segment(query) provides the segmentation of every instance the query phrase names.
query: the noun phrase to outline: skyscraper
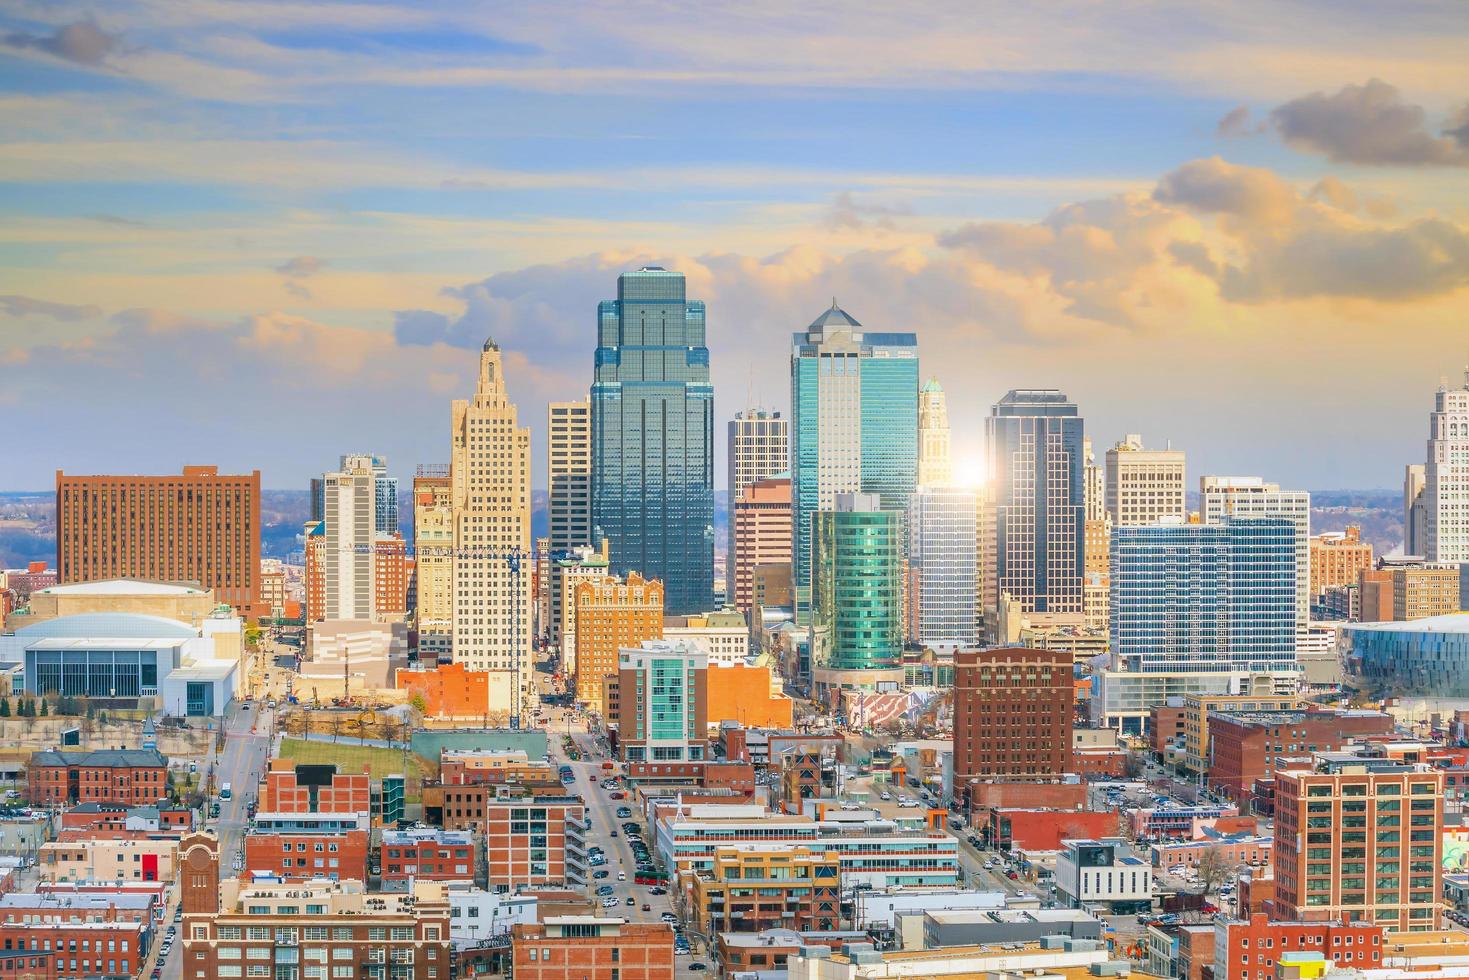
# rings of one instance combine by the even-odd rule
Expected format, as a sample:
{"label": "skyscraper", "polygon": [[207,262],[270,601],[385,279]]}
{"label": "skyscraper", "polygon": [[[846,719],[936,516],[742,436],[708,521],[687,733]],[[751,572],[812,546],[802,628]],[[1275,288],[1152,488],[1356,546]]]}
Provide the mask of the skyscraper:
{"label": "skyscraper", "polygon": [[1427,547],[1427,512],[1425,496],[1426,468],[1424,464],[1409,464],[1405,467],[1404,484],[1404,555],[1424,557]]}
{"label": "skyscraper", "polygon": [[547,545],[551,554],[547,566],[547,605],[549,613],[546,631],[551,642],[560,642],[564,618],[562,581],[564,564],[576,548],[590,546],[592,535],[591,512],[591,410],[589,400],[551,402],[548,407],[548,484],[549,488]]}
{"label": "skyscraper", "polygon": [[937,378],[930,378],[922,387],[919,396],[919,453],[916,482],[920,486],[933,486],[946,485],[952,482],[951,440],[945,393]]}
{"label": "skyscraper", "polygon": [[794,566],[798,607],[809,607],[812,584],[813,514],[834,508],[837,493],[878,494],[883,509],[905,513],[916,482],[918,450],[918,353],[915,333],[869,332],[834,303],[802,332],[794,334],[791,361],[792,401],[792,487]]}
{"label": "skyscraper", "polygon": [[1140,434],[1129,434],[1106,452],[1106,507],[1113,526],[1135,526],[1151,524],[1165,518],[1185,516],[1185,454],[1179,450],[1145,449]]}
{"label": "skyscraper", "polygon": [[899,666],[901,651],[901,604],[899,512],[881,508],[880,498],[874,494],[837,493],[833,508],[815,513],[813,624],[815,655],[818,683],[849,684],[846,679],[832,677],[824,672],[890,671]]}
{"label": "skyscraper", "polygon": [[705,334],[705,304],[687,299],[684,275],[657,267],[647,267],[618,277],[618,299],[599,303],[594,382],[591,386],[593,539],[609,541],[611,566],[618,572],[635,571],[664,581],[668,613],[683,614],[709,609],[713,602],[713,396]]}
{"label": "skyscraper", "polygon": [[1431,415],[1423,493],[1426,526],[1425,557],[1432,562],[1469,562],[1469,371],[1465,371],[1465,385],[1454,390],[1442,383],[1436,393],[1434,409]]}
{"label": "skyscraper", "polygon": [[994,487],[996,592],[1002,597],[1006,592],[1027,612],[1083,612],[1085,485],[1084,425],[1077,408],[1058,390],[1011,390],[993,408],[986,424],[990,476]]}
{"label": "skyscraper", "polygon": [[419,659],[426,662],[449,661],[451,656],[453,618],[454,548],[454,517],[452,483],[447,464],[419,465],[413,484],[415,569],[417,580],[415,615]]}
{"label": "skyscraper", "polygon": [[[399,534],[398,501],[398,479],[388,476],[386,457],[367,454],[349,454],[340,457],[338,472],[346,472],[364,464],[371,470],[374,480],[374,529],[377,534]],[[324,478],[312,478],[311,483],[312,504],[311,521],[323,521],[325,517],[325,491]]]}
{"label": "skyscraper", "polygon": [[746,613],[754,603],[755,569],[762,565],[783,564],[788,566],[791,560],[791,485],[789,477],[781,477],[757,480],[746,486],[732,504],[730,522],[733,540],[729,563],[729,577],[734,607]]}
{"label": "skyscraper", "polygon": [[1295,580],[1297,591],[1296,623],[1298,640],[1307,637],[1309,622],[1310,596],[1310,492],[1282,490],[1277,484],[1268,483],[1257,477],[1227,477],[1203,476],[1200,480],[1202,521],[1215,524],[1227,517],[1284,517],[1290,520],[1296,529],[1294,542],[1297,565]]}
{"label": "skyscraper", "polygon": [[908,632],[910,641],[922,644],[956,643],[968,647],[978,643],[979,556],[977,550],[980,507],[977,489],[937,485],[920,485],[911,497],[908,515]]}
{"label": "skyscraper", "polygon": [[735,538],[733,510],[750,484],[788,473],[790,468],[788,422],[780,413],[751,408],[738,413],[728,422],[727,465],[728,469],[727,498],[731,516],[728,533],[726,574],[728,595],[733,593]]}
{"label": "skyscraper", "polygon": [[515,724],[525,709],[533,665],[532,649],[530,463],[529,429],[518,426],[517,408],[508,400],[500,348],[490,339],[482,347],[476,391],[472,399],[453,401],[451,487],[454,527],[453,660],[471,670],[491,672],[489,700],[494,711],[504,711]]}
{"label": "skyscraper", "polygon": [[374,553],[376,509],[374,473],[366,457],[342,457],[343,470],[322,476],[324,550],[322,554],[324,595],[323,618],[327,620],[372,620],[374,613]]}

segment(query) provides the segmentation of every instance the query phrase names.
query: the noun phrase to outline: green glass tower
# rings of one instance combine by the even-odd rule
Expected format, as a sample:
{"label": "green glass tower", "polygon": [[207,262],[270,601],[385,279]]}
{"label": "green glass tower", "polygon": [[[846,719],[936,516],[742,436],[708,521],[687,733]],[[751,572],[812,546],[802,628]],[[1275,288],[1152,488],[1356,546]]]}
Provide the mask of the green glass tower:
{"label": "green glass tower", "polygon": [[881,500],[876,494],[836,494],[835,508],[815,514],[813,624],[818,634],[824,636],[823,649],[817,654],[818,666],[833,670],[879,670],[897,667],[901,659],[900,521],[898,512],[881,509]]}

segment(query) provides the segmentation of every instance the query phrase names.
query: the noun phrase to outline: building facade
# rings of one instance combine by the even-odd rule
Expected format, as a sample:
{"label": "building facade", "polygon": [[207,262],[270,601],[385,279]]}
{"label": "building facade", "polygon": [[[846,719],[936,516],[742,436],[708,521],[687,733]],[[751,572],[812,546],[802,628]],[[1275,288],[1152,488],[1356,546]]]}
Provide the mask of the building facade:
{"label": "building facade", "polygon": [[1065,652],[1001,648],[980,651],[962,650],[955,655],[953,754],[953,781],[955,796],[966,795],[971,781],[1012,780],[1049,781],[1069,771],[1074,693],[1072,658]]}
{"label": "building facade", "polygon": [[910,499],[908,518],[908,641],[926,645],[955,643],[971,647],[979,641],[979,501],[976,489],[920,484]]}
{"label": "building facade", "polygon": [[481,350],[477,386],[473,399],[453,401],[451,482],[454,525],[454,563],[452,655],[454,662],[492,674],[491,701],[497,714],[503,713],[514,725],[529,708],[534,660],[531,574],[530,445],[529,429],[519,426],[516,406],[508,400],[500,347],[488,339]]}
{"label": "building facade", "polygon": [[1114,526],[1135,526],[1152,524],[1166,518],[1185,518],[1185,453],[1180,450],[1149,450],[1144,447],[1141,435],[1130,433],[1106,452],[1106,509]]}
{"label": "building facade", "polygon": [[511,931],[513,975],[519,980],[673,980],[675,969],[672,927],[662,923],[631,923],[622,919],[585,916],[550,916],[538,924],[516,924]]}
{"label": "building facade", "polygon": [[766,929],[829,930],[839,928],[842,921],[840,859],[835,852],[777,845],[747,844],[716,849],[710,870],[688,874],[691,905],[698,931],[710,936],[725,932],[759,932]]}
{"label": "building facade", "polygon": [[591,395],[592,449],[592,519],[594,543],[607,538],[613,571],[620,574],[635,571],[665,582],[667,609],[675,614],[707,610],[713,602],[713,388],[710,378],[704,303],[687,299],[684,275],[657,267],[647,267],[618,277],[618,299],[598,304],[598,342]]}
{"label": "building facade", "polygon": [[1360,535],[1360,526],[1350,525],[1342,532],[1328,532],[1309,538],[1310,592],[1313,601],[1330,587],[1358,583],[1361,572],[1373,568],[1373,548],[1370,542],[1362,542]]}
{"label": "building facade", "polygon": [[664,591],[663,582],[646,580],[635,572],[630,572],[625,582],[609,577],[576,582],[574,596],[575,620],[575,670],[577,699],[599,714],[605,714],[604,680],[618,671],[618,653],[624,647],[637,647],[647,640],[659,639],[663,636]]}
{"label": "building facade", "polygon": [[[737,413],[727,424],[727,497],[731,511],[727,548],[727,579],[732,581],[734,576],[728,569],[733,563],[737,545],[732,511],[752,484],[784,476],[789,486],[790,457],[789,442],[789,421],[778,412],[755,408],[750,408]],[[733,585],[727,588],[727,594],[733,595]]]}
{"label": "building facade", "polygon": [[922,387],[919,394],[919,454],[916,480],[917,486],[943,486],[951,484],[954,478],[951,454],[951,435],[944,390],[936,377],[931,377]]}
{"label": "building facade", "polygon": [[1425,516],[1425,557],[1432,562],[1469,562],[1469,371],[1465,371],[1465,383],[1457,389],[1441,384],[1435,396],[1434,408],[1430,416],[1426,463],[1424,469],[1423,503]]}
{"label": "building facade", "polygon": [[837,493],[877,494],[883,509],[904,513],[917,479],[919,369],[916,334],[867,331],[835,304],[793,338],[791,360],[791,461],[794,564],[793,580],[799,616],[810,607],[816,514],[834,509]]}
{"label": "building facade", "polygon": [[1405,468],[1403,491],[1404,535],[1404,555],[1422,557],[1427,554],[1427,502],[1425,498],[1426,478],[1426,465],[1420,464],[1408,464]]}
{"label": "building facade", "polygon": [[899,513],[883,509],[879,495],[863,493],[841,493],[834,496],[832,508],[814,514],[813,569],[813,642],[819,646],[812,656],[817,665],[832,672],[890,670],[898,666],[901,655],[901,551]]}
{"label": "building facade", "polygon": [[1275,517],[1290,520],[1295,530],[1294,540],[1296,560],[1296,628],[1298,641],[1304,641],[1309,629],[1310,609],[1310,496],[1309,492],[1283,490],[1276,484],[1268,483],[1257,477],[1232,477],[1202,476],[1200,482],[1201,519],[1209,525],[1233,518]]}
{"label": "building facade", "polygon": [[591,490],[592,468],[590,400],[548,403],[548,510],[547,545],[550,552],[546,587],[548,615],[543,631],[551,643],[560,643],[564,620],[564,597],[562,587],[566,561],[580,548],[589,547],[592,542]]}
{"label": "building facade", "polygon": [[56,472],[57,576],[62,584],[126,578],[158,582],[197,583],[245,617],[259,615],[260,533],[260,471],[245,475],[221,475],[215,466],[186,466],[180,476],[79,476]]}
{"label": "building facade", "polygon": [[1271,780],[1283,769],[1300,767],[1302,759],[1317,753],[1338,751],[1351,739],[1392,734],[1394,724],[1389,714],[1373,711],[1226,711],[1211,713],[1208,723],[1211,750],[1206,765],[1209,785],[1248,812],[1264,812],[1269,801],[1256,796],[1256,782]]}
{"label": "building facade", "polygon": [[792,507],[790,477],[773,477],[754,480],[744,486],[737,497],[732,495],[730,561],[731,594],[734,607],[747,614],[754,604],[754,585],[755,569],[763,565],[789,565],[792,559]]}
{"label": "building facade", "polygon": [[1362,686],[1375,695],[1462,697],[1469,693],[1469,616],[1454,614],[1405,622],[1345,624],[1340,634],[1340,652],[1349,672],[1360,679]]}
{"label": "building facade", "polygon": [[247,831],[244,836],[244,872],[249,873],[262,872],[277,876],[284,880],[305,880],[322,877],[332,880],[368,881],[368,830],[338,830],[318,831],[304,830],[280,832]]}
{"label": "building facade", "polygon": [[1083,612],[1085,486],[1084,425],[1077,407],[1057,390],[1011,390],[993,408],[986,420],[989,471],[994,494],[996,594],[1017,599],[1025,612]]}
{"label": "building facade", "polygon": [[452,482],[446,465],[420,465],[413,481],[414,547],[416,585],[414,621],[417,631],[418,660],[431,663],[450,660],[453,628],[454,548],[454,519]]}
{"label": "building facade", "polygon": [[322,618],[328,620],[371,620],[375,618],[374,599],[374,547],[376,539],[376,482],[369,457],[343,457],[343,471],[324,474],[321,481],[324,544],[322,553],[324,597]]}
{"label": "building facade", "polygon": [[27,797],[32,804],[67,805],[92,802],[132,805],[153,805],[169,796],[168,760],[155,749],[122,750],[121,748],[80,752],[51,750],[34,753],[26,767]]}
{"label": "building facade", "polygon": [[501,893],[527,888],[584,885],[588,879],[586,845],[587,810],[580,797],[561,795],[504,796],[493,783],[447,785],[425,785],[423,792],[423,810],[427,821],[448,831],[471,831],[484,836],[487,888]]}
{"label": "building facade", "polygon": [[703,649],[686,641],[649,640],[636,647],[619,650],[617,677],[619,702],[616,715],[608,718],[617,724],[617,743],[623,758],[630,763],[698,761],[708,758],[708,655]]}

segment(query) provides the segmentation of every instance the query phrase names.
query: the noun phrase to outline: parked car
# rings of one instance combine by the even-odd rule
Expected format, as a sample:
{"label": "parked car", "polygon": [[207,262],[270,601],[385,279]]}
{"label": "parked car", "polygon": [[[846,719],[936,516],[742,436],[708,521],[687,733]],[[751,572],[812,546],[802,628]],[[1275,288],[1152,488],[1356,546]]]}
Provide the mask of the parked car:
{"label": "parked car", "polygon": [[688,969],[697,972],[706,970],[707,966],[701,962],[694,962],[689,964]]}
{"label": "parked car", "polygon": [[595,879],[604,879],[609,876],[610,872],[604,869],[601,869],[594,872],[593,877]]}
{"label": "parked car", "polygon": [[641,911],[647,912],[652,910],[650,904],[644,903],[641,907]]}
{"label": "parked car", "polygon": [[629,906],[634,906],[636,903],[634,897],[628,896],[625,901],[625,904]]}

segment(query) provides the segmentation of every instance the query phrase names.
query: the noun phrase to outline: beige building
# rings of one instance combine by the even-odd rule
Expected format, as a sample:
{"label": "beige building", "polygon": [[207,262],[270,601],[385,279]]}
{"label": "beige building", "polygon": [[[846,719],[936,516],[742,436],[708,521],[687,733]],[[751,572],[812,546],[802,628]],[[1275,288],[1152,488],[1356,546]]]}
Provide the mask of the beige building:
{"label": "beige building", "polygon": [[609,578],[609,540],[603,539],[600,552],[586,545],[573,549],[569,556],[550,564],[558,567],[557,581],[562,612],[559,640],[562,654],[562,669],[569,676],[575,673],[576,665],[576,624],[575,591],[579,583],[586,581],[598,582]]}
{"label": "beige building", "polygon": [[516,407],[508,400],[500,347],[488,339],[481,350],[477,387],[473,399],[454,401],[451,473],[454,532],[454,567],[452,660],[470,670],[490,672],[490,711],[514,719],[533,708],[533,633],[530,487],[531,483],[530,430],[519,426]]}
{"label": "beige building", "polygon": [[952,483],[951,434],[946,405],[946,395],[937,378],[931,378],[921,388],[919,396],[919,451],[916,483],[920,486],[944,486]]}
{"label": "beige building", "polygon": [[1145,449],[1140,434],[1129,434],[1106,453],[1106,510],[1114,526],[1146,526],[1168,517],[1185,518],[1185,455],[1182,451]]}
{"label": "beige building", "polygon": [[663,638],[664,584],[658,580],[646,580],[636,573],[630,573],[625,582],[610,577],[578,582],[575,592],[576,697],[600,714],[605,714],[604,679],[618,672],[619,649],[639,647],[643,641]]}
{"label": "beige building", "polygon": [[1461,607],[1459,566],[1455,564],[1425,564],[1419,567],[1393,567],[1392,574],[1393,621],[1405,621],[1428,618],[1458,612]]}
{"label": "beige building", "polygon": [[743,615],[737,610],[726,608],[721,610],[695,615],[663,618],[663,638],[670,640],[688,640],[707,654],[709,666],[731,666],[744,663],[749,653],[749,628]]}
{"label": "beige building", "polygon": [[566,402],[551,402],[548,407],[548,526],[547,543],[550,555],[546,585],[548,613],[544,628],[552,644],[562,640],[566,611],[563,581],[566,566],[560,562],[577,549],[592,544],[591,509],[591,413],[589,399]]}
{"label": "beige building", "polygon": [[1294,696],[1260,695],[1186,695],[1183,699],[1184,763],[1193,772],[1207,772],[1209,757],[1209,736],[1208,719],[1212,712],[1248,712],[1293,710],[1299,706],[1301,700]]}
{"label": "beige building", "polygon": [[346,694],[352,695],[395,687],[395,672],[407,665],[407,627],[401,623],[380,623],[363,620],[329,620],[311,624],[307,656],[302,660],[297,691],[323,701]]}
{"label": "beige building", "polygon": [[1372,544],[1360,540],[1360,527],[1353,525],[1347,527],[1344,532],[1329,532],[1310,537],[1310,590],[1313,598],[1320,595],[1331,586],[1356,584],[1359,580],[1361,572],[1373,568],[1374,554]]}
{"label": "beige building", "polygon": [[265,567],[267,561],[263,559],[260,577],[260,602],[262,609],[272,616],[284,615],[287,597],[286,575],[283,569]]}
{"label": "beige building", "polygon": [[127,839],[95,838],[90,840],[61,842],[53,841],[41,845],[37,857],[38,878],[44,883],[71,882],[146,881],[170,882],[174,880],[178,857],[178,841],[174,839]]}
{"label": "beige building", "polygon": [[761,565],[790,565],[792,560],[792,526],[791,483],[789,477],[784,476],[753,481],[733,500],[731,516],[732,542],[729,563],[733,603],[738,610],[747,611],[755,604],[754,570]]}
{"label": "beige building", "polygon": [[420,466],[413,482],[414,529],[416,596],[414,613],[420,659],[426,661],[450,659],[453,613],[453,560],[454,526],[452,502],[452,486],[447,467],[441,466]]}

